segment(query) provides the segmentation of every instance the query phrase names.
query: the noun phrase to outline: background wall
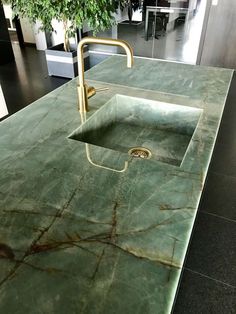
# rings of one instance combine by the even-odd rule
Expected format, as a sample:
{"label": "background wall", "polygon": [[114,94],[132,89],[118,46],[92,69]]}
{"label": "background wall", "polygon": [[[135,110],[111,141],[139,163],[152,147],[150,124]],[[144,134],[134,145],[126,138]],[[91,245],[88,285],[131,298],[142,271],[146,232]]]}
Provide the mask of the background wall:
{"label": "background wall", "polygon": [[236,28],[236,0],[208,0],[210,3],[210,7],[209,16],[206,29],[206,33],[203,44],[202,54],[200,60],[201,65],[217,66],[236,69],[236,34],[235,36]]}
{"label": "background wall", "polygon": [[3,117],[8,114],[8,112],[5,101],[1,86],[1,83],[0,85],[0,120]]}
{"label": "background wall", "polygon": [[9,35],[7,27],[7,23],[5,17],[4,11],[1,2],[0,3],[0,64],[4,64],[14,60],[14,56],[13,52]]}
{"label": "background wall", "polygon": [[21,17],[20,21],[23,34],[25,44],[26,43],[30,43],[34,44],[36,43],[33,27],[29,22],[28,19],[24,18],[22,19]]}

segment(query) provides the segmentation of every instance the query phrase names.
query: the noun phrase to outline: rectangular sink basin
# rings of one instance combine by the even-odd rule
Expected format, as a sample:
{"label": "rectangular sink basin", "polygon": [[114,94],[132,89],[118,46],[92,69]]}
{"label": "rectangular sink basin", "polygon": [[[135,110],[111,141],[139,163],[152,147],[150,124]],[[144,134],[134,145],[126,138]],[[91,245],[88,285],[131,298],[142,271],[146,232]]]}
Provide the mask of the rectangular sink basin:
{"label": "rectangular sink basin", "polygon": [[134,148],[144,148],[151,152],[151,158],[177,166],[180,166],[188,147],[201,114],[202,110],[200,109],[156,101],[117,94],[98,110],[83,124],[70,135],[69,138],[91,144],[128,154],[128,152]]}

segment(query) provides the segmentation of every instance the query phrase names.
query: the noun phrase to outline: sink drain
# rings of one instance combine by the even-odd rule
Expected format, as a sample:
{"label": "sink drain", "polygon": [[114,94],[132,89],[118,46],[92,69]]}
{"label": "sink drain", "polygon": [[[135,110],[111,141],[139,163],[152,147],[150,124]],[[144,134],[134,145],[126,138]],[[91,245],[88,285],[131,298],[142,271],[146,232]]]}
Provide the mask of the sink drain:
{"label": "sink drain", "polygon": [[130,149],[128,152],[129,155],[136,158],[149,159],[150,159],[152,154],[151,151],[146,148],[142,147],[137,147]]}

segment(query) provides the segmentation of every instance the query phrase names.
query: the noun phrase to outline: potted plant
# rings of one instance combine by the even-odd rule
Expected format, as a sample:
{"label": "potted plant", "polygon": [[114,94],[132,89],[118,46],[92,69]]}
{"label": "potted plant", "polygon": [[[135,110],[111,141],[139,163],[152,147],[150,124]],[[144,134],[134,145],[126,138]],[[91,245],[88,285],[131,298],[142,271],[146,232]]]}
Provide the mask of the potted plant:
{"label": "potted plant", "polygon": [[135,11],[141,7],[141,3],[140,5],[141,1],[139,0],[127,0],[128,10],[129,23],[132,23],[132,18],[134,10]]}
{"label": "potted plant", "polygon": [[78,74],[77,63],[77,50],[71,50],[69,42],[69,37],[76,37],[76,30],[83,27],[85,21],[93,31],[95,33],[101,30],[104,30],[112,26],[115,22],[113,16],[119,6],[123,7],[127,0],[84,0],[80,1],[72,0],[42,0],[38,1],[34,0],[7,0],[11,3],[14,13],[21,17],[27,17],[31,23],[41,22],[41,29],[50,32],[54,31],[52,24],[53,19],[63,23],[64,35],[64,42],[58,45],[46,50],[46,56],[48,67],[49,75],[53,75],[67,77],[74,77]]}

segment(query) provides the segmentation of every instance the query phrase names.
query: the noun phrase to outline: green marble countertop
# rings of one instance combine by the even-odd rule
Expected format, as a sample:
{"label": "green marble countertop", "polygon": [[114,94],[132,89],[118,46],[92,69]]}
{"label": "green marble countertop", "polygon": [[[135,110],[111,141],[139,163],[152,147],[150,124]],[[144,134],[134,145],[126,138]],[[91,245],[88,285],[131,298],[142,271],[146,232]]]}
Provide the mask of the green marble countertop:
{"label": "green marble countertop", "polygon": [[[68,139],[68,135],[80,125],[80,116],[77,110],[77,99],[76,80],[69,82],[2,122],[0,126],[0,274],[0,313],[7,313],[141,313],[170,313],[174,299],[207,170],[210,160],[232,74],[231,70],[201,67],[137,58],[133,69],[127,69],[125,57],[114,56],[87,72],[87,77],[95,87],[109,87],[107,91],[98,93],[89,102],[91,115],[114,95],[119,94],[156,100],[203,109],[198,125],[181,166],[175,166],[154,160],[133,159],[125,173],[117,173],[91,165],[88,161],[84,143]],[[91,154],[97,163],[111,167],[121,167],[126,159],[125,154],[104,148],[90,145]]]}

